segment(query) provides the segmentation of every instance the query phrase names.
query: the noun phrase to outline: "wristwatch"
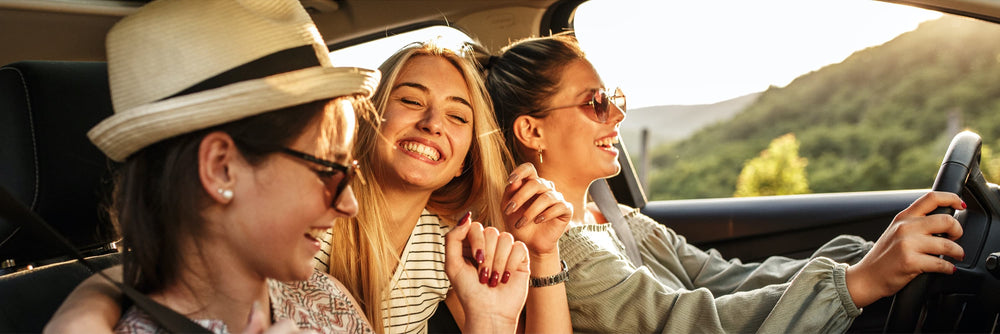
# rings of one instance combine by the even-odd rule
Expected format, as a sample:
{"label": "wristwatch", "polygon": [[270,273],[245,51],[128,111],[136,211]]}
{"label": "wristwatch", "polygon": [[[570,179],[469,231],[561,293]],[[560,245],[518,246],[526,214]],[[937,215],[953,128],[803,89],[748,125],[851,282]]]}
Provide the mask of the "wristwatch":
{"label": "wristwatch", "polygon": [[566,263],[564,260],[560,260],[562,270],[558,273],[554,275],[543,277],[529,277],[530,285],[532,287],[543,287],[555,285],[567,281],[569,277],[568,274],[568,268]]}

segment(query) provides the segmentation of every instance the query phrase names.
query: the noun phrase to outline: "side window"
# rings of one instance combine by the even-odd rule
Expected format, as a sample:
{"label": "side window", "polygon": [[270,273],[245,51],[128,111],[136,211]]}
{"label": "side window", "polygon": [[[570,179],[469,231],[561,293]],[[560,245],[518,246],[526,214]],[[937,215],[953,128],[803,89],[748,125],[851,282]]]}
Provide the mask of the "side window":
{"label": "side window", "polygon": [[594,0],[581,4],[575,15],[575,33],[608,87],[621,86],[627,95],[629,110],[620,132],[650,200],[708,198],[929,188],[952,136],[967,128],[984,137],[983,169],[987,180],[996,182],[1000,173],[1000,161],[993,152],[1000,129],[1000,121],[993,116],[1000,101],[1000,57],[1000,31],[995,24],[885,2],[852,0],[674,1],[661,2]]}
{"label": "side window", "polygon": [[336,50],[331,52],[331,58],[335,66],[343,66],[376,69],[385,59],[404,46],[411,43],[435,40],[444,46],[458,46],[462,43],[472,41],[471,37],[456,29],[445,26],[432,26],[385,37],[371,41]]}

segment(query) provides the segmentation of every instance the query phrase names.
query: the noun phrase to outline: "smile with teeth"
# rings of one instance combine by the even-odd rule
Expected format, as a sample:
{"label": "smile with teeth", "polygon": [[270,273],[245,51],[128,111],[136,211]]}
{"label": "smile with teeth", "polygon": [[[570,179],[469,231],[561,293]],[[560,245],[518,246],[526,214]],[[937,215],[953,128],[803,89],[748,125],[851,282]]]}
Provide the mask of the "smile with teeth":
{"label": "smile with teeth", "polygon": [[307,230],[306,236],[316,240],[321,240],[323,237],[325,233],[330,228],[310,228],[308,232]]}
{"label": "smile with teeth", "polygon": [[595,146],[606,148],[610,147],[615,144],[619,142],[618,137],[619,136],[610,136],[612,137],[608,137],[601,139],[597,140],[594,142]]}
{"label": "smile with teeth", "polygon": [[400,144],[400,147],[407,151],[421,155],[432,161],[437,161],[441,158],[440,153],[438,150],[432,147],[415,142],[409,141]]}

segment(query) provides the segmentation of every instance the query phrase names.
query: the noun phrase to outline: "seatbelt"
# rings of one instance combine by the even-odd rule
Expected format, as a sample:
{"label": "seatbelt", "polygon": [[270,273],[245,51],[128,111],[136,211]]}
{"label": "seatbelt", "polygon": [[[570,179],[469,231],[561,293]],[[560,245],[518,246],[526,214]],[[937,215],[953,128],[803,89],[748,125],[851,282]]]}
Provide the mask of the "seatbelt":
{"label": "seatbelt", "polygon": [[66,239],[37,215],[14,198],[4,187],[0,186],[0,216],[5,218],[12,222],[20,222],[25,232],[40,236],[49,236],[58,241],[56,247],[62,248],[66,253],[74,257],[91,271],[97,274],[116,285],[122,292],[127,297],[137,306],[151,316],[153,320],[169,332],[176,333],[204,333],[211,334],[212,332],[194,322],[188,318],[154,301],[130,286],[120,283],[112,279],[85,260],[81,253]]}
{"label": "seatbelt", "polygon": [[624,246],[626,254],[634,266],[639,267],[643,265],[642,259],[633,235],[618,205],[617,201],[606,180],[601,179],[593,182],[590,186],[588,191],[590,195],[607,221],[610,222],[618,237]]}

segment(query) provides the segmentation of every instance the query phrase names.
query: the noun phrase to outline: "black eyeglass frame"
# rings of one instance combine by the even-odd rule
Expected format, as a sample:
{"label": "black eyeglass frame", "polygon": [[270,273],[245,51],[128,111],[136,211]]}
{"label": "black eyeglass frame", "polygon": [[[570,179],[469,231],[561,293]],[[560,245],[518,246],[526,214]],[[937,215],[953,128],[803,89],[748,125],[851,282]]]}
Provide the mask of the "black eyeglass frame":
{"label": "black eyeglass frame", "polygon": [[284,147],[281,152],[293,157],[316,164],[333,170],[325,171],[312,170],[322,179],[327,179],[332,178],[337,172],[345,174],[336,187],[333,198],[335,200],[340,197],[343,191],[350,183],[353,178],[357,176],[362,183],[365,183],[363,177],[360,177],[358,160],[352,160],[349,166],[323,159],[307,153]]}
{"label": "black eyeglass frame", "polygon": [[[610,112],[611,101],[614,100],[614,105],[625,114],[626,110],[626,97],[620,87],[615,87],[614,94],[609,96],[606,89],[597,89],[587,103],[562,106],[544,109],[532,112],[529,114],[542,113],[554,110],[566,108],[588,106],[592,108],[599,123],[606,123]],[[617,103],[619,99],[622,103]]]}

